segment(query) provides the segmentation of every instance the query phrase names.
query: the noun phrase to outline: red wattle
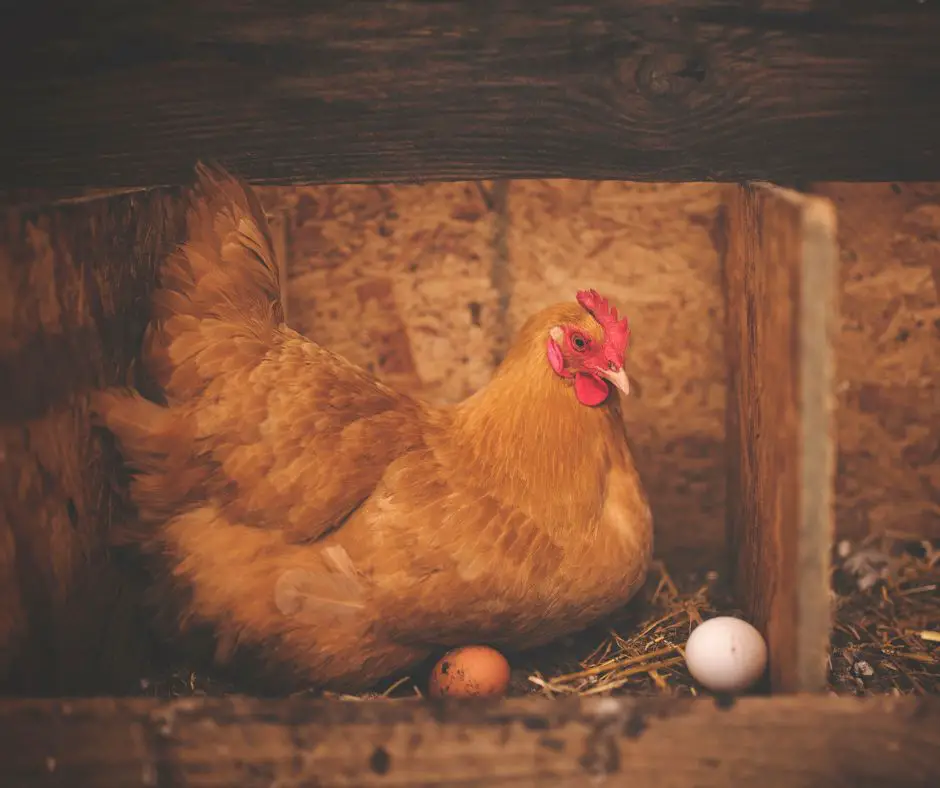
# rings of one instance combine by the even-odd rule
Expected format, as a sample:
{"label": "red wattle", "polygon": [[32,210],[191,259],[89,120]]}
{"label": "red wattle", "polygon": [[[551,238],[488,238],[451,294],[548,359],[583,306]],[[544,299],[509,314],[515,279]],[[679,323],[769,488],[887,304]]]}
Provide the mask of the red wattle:
{"label": "red wattle", "polygon": [[592,374],[577,373],[575,377],[575,382],[574,386],[576,395],[579,402],[584,405],[592,407],[602,404],[607,398],[610,392],[608,384],[598,377]]}

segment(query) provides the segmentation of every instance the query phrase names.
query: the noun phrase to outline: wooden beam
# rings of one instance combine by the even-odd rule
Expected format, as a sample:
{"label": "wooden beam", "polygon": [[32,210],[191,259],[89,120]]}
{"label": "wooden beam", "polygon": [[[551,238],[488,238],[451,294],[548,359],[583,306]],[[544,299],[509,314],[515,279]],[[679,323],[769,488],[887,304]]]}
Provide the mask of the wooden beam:
{"label": "wooden beam", "polygon": [[0,763],[7,784],[23,788],[46,786],[224,786],[245,785],[390,786],[629,785],[634,788],[673,788],[748,785],[839,788],[940,785],[940,698],[888,698],[868,699],[811,697],[747,698],[726,709],[709,701],[661,698],[558,700],[529,698],[490,704],[430,705],[405,701],[321,702],[300,699],[268,700],[234,698],[161,701],[150,699],[25,700],[0,702]]}
{"label": "wooden beam", "polygon": [[831,625],[830,596],[830,559],[833,536],[834,444],[833,415],[834,400],[833,341],[837,315],[836,293],[838,261],[835,212],[831,202],[767,185],[752,185],[733,190],[728,216],[725,268],[727,298],[729,387],[728,410],[729,471],[728,516],[731,551],[737,590],[747,614],[768,640],[771,688],[779,692],[822,691],[826,685]]}
{"label": "wooden beam", "polygon": [[776,1],[772,3],[732,3],[716,0],[595,0],[591,2],[431,2],[420,0],[387,4],[332,0],[319,3],[203,0],[187,3],[99,1],[90,6],[36,0],[9,11],[0,32],[0,103],[8,120],[0,153],[0,189],[188,184],[196,158],[214,159],[256,182],[390,181],[549,177],[654,180],[940,180],[940,7],[937,3]]}

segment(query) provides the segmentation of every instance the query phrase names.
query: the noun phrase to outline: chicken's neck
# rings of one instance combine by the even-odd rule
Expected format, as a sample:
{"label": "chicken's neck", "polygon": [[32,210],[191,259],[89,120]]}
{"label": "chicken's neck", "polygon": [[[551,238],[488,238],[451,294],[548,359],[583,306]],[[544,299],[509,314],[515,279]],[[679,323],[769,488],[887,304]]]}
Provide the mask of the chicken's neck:
{"label": "chicken's neck", "polygon": [[627,448],[617,392],[613,390],[605,404],[593,408],[578,403],[571,385],[556,377],[542,358],[502,366],[490,384],[459,406],[454,418],[455,441],[473,463],[473,474],[504,501],[523,507],[549,527],[577,527],[598,516],[604,502],[608,472],[613,464],[627,461]]}

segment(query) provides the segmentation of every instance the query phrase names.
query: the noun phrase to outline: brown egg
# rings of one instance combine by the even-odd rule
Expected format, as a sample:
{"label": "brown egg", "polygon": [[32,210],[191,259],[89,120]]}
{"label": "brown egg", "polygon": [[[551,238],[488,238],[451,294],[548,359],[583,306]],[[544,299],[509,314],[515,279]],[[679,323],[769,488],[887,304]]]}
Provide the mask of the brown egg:
{"label": "brown egg", "polygon": [[440,659],[431,672],[429,683],[429,694],[433,697],[453,696],[458,697],[481,697],[502,695],[507,689],[510,678],[510,667],[505,657],[494,649],[484,646],[468,646],[451,650]]}

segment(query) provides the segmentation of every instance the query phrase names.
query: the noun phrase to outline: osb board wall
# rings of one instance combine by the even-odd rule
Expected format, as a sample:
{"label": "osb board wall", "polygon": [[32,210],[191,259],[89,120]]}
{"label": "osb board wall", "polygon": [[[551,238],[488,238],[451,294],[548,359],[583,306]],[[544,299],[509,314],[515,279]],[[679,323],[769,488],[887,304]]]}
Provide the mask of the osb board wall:
{"label": "osb board wall", "polygon": [[[486,383],[509,337],[529,313],[588,284],[609,293],[629,315],[634,330],[630,369],[638,391],[626,413],[635,452],[658,518],[658,552],[668,558],[720,550],[724,540],[724,365],[722,353],[723,308],[715,234],[723,185],[526,181],[507,184],[467,183],[400,186],[329,186],[262,190],[273,217],[285,225],[290,321],[298,328],[395,383],[438,401],[457,401]],[[940,366],[940,184],[818,184],[812,189],[836,201],[842,257],[841,329],[836,349],[839,374],[837,524],[839,535],[856,538],[871,532],[900,531],[940,538],[940,406],[937,370]]]}
{"label": "osb board wall", "polygon": [[840,534],[851,536],[888,531],[940,539],[940,183],[876,184],[818,184],[813,190],[833,200],[838,211],[841,254],[841,329],[836,350],[839,387],[838,435],[837,520]]}
{"label": "osb board wall", "polygon": [[724,403],[723,310],[718,252],[712,239],[723,187],[705,184],[653,185],[556,181],[526,181],[509,183],[462,183],[390,186],[354,185],[263,189],[263,198],[277,225],[286,228],[288,320],[294,327],[372,370],[391,383],[440,402],[456,402],[486,384],[511,335],[531,313],[552,302],[572,299],[576,290],[589,285],[610,296],[629,316],[634,334],[629,366],[636,393],[625,413],[635,451],[658,521],[658,553],[678,559],[680,551],[701,562],[701,550],[721,551],[724,525]]}

